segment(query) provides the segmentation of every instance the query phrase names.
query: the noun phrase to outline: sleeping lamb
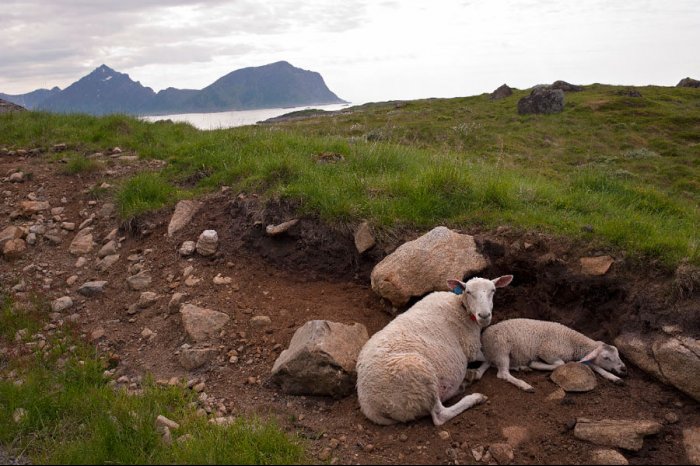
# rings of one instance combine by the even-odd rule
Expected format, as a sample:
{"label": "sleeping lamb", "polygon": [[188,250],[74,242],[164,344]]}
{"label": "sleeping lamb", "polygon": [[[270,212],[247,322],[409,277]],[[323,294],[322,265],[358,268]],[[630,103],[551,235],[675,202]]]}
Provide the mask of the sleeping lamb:
{"label": "sleeping lamb", "polygon": [[480,379],[492,364],[498,368],[498,378],[504,379],[528,392],[534,392],[534,388],[525,382],[512,376],[509,371],[511,367],[516,370],[551,370],[570,361],[578,361],[588,365],[593,370],[605,378],[616,383],[622,383],[621,379],[608,371],[612,371],[620,375],[626,375],[626,367],[620,359],[617,348],[600,341],[595,341],[576,331],[561,324],[553,322],[517,318],[503,321],[488,328],[482,333],[482,348],[485,361],[478,370],[476,379]]}
{"label": "sleeping lamb", "polygon": [[464,290],[460,296],[452,292],[435,292],[425,297],[370,338],[359,353],[357,365],[357,390],[361,411],[373,422],[384,425],[410,421],[430,414],[435,425],[440,425],[474,405],[486,401],[486,396],[476,393],[466,396],[449,408],[441,403],[458,393],[470,361],[482,360],[480,334],[482,328],[490,324],[495,290],[512,282],[512,274],[493,279],[473,278],[466,283],[455,280],[448,280],[449,287]]}

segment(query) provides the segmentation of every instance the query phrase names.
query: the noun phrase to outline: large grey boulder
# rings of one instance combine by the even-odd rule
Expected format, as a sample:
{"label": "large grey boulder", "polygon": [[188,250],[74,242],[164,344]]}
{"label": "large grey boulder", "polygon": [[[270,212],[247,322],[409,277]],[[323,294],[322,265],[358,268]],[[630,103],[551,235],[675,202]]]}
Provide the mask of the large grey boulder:
{"label": "large grey boulder", "polygon": [[564,91],[557,89],[551,89],[544,87],[533,89],[529,96],[524,97],[519,100],[517,105],[519,114],[550,114],[562,112],[564,107]]}
{"label": "large grey boulder", "polygon": [[371,274],[371,286],[374,291],[397,307],[404,305],[413,297],[421,296],[429,292],[440,290],[448,291],[447,279],[459,279],[480,272],[488,265],[486,258],[478,252],[473,236],[454,232],[443,226],[439,226],[417,239],[402,245],[376,265]]}
{"label": "large grey boulder", "polygon": [[576,92],[583,91],[583,86],[574,85],[562,80],[558,80],[548,87],[551,89],[556,89],[561,90],[565,92]]}
{"label": "large grey boulder", "polygon": [[574,430],[574,436],[579,439],[591,442],[598,445],[622,448],[629,450],[637,451],[641,449],[643,445],[643,441],[645,436],[658,434],[662,430],[662,425],[656,421],[640,420],[617,420],[605,419],[597,421],[583,418],[578,418]]}
{"label": "large grey boulder", "polygon": [[513,93],[512,89],[506,84],[503,84],[495,90],[490,94],[490,100],[499,100],[511,96]]}
{"label": "large grey boulder", "polygon": [[218,337],[222,329],[230,319],[228,315],[224,313],[200,307],[190,304],[186,304],[181,307],[180,312],[185,330],[190,338],[195,342],[204,341]]}
{"label": "large grey boulder", "polygon": [[683,87],[700,88],[700,81],[689,77],[687,77],[678,82],[679,83],[675,86],[678,87]]}
{"label": "large grey boulder", "polygon": [[619,335],[615,340],[615,344],[623,355],[638,367],[665,383],[672,385],[696,399],[700,401],[700,340],[685,336],[672,336],[661,334],[643,334],[629,332]]}
{"label": "large grey boulder", "polygon": [[295,332],[288,349],[283,351],[273,365],[271,381],[280,386],[285,393],[297,395],[323,395],[338,398],[346,396],[354,392],[357,374],[355,368],[360,350],[369,338],[365,326],[358,323],[350,325],[321,320],[314,320],[306,323]]}
{"label": "large grey boulder", "polygon": [[177,205],[169,223],[167,232],[170,237],[178,231],[185,227],[189,223],[200,208],[203,203],[193,200],[181,200]]}

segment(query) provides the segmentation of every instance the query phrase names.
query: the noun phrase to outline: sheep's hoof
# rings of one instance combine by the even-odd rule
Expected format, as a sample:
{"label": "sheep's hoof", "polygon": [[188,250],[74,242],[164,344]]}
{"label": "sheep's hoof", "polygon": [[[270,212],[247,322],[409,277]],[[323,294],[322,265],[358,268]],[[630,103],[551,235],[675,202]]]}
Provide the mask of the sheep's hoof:
{"label": "sheep's hoof", "polygon": [[480,404],[486,402],[488,399],[489,398],[485,395],[481,394],[477,394],[475,395],[479,395],[479,397],[476,402],[476,404]]}
{"label": "sheep's hoof", "polygon": [[528,387],[522,389],[526,392],[530,393],[534,393],[535,391],[535,390],[532,386],[528,386]]}
{"label": "sheep's hoof", "polygon": [[614,383],[617,385],[621,385],[620,386],[625,384],[624,380],[620,378],[616,378],[618,379],[614,379],[613,382]]}

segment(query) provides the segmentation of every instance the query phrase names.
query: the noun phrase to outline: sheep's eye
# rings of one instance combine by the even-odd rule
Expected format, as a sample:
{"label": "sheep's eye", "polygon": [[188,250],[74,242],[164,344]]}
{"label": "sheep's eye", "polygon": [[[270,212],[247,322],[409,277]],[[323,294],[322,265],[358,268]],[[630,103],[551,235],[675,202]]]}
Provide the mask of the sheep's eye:
{"label": "sheep's eye", "polygon": [[604,356],[603,359],[607,361],[610,361],[610,357],[608,356]]}

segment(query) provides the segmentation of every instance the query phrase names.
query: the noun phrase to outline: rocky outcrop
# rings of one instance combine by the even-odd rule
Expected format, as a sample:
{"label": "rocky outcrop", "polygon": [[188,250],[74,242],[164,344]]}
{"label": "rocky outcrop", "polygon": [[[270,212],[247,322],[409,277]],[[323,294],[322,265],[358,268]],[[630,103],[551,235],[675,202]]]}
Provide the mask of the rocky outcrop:
{"label": "rocky outcrop", "polygon": [[643,441],[645,436],[658,434],[662,430],[662,425],[656,421],[638,420],[615,420],[605,419],[597,421],[583,418],[578,418],[574,430],[574,436],[579,439],[603,446],[608,446],[622,448],[629,450],[637,451],[641,449],[643,445]]}
{"label": "rocky outcrop", "polygon": [[654,376],[661,381],[672,385],[696,399],[700,401],[700,341],[686,336],[673,336],[661,334],[643,334],[627,332],[620,335],[615,339],[615,344],[621,353],[634,364],[646,372]]}
{"label": "rocky outcrop", "polygon": [[23,107],[8,101],[1,99],[0,100],[0,114],[4,113],[15,112],[22,112],[27,110]]}
{"label": "rocky outcrop", "polygon": [[518,113],[522,115],[527,114],[551,114],[563,112],[564,107],[564,91],[557,89],[551,89],[544,87],[533,89],[530,95],[522,98],[517,102]]}
{"label": "rocky outcrop", "polygon": [[503,84],[495,90],[490,94],[490,100],[499,100],[511,96],[513,93],[512,89],[506,84]]}
{"label": "rocky outcrop", "polygon": [[689,77],[687,77],[678,82],[679,83],[675,86],[678,87],[685,87],[696,88],[700,88],[700,81]]}
{"label": "rocky outcrop", "polygon": [[562,80],[556,80],[553,84],[549,86],[550,89],[559,90],[566,92],[578,92],[583,91],[583,86],[574,85]]}
{"label": "rocky outcrop", "polygon": [[421,296],[429,292],[440,290],[448,291],[447,279],[460,279],[481,271],[487,266],[487,259],[477,251],[473,236],[456,233],[443,226],[434,229],[414,241],[410,241],[402,245],[376,265],[371,274],[371,286],[374,291],[397,307],[404,305],[413,297]]}
{"label": "rocky outcrop", "polygon": [[300,395],[324,395],[339,398],[354,393],[357,373],[355,368],[358,354],[369,337],[364,325],[357,323],[350,325],[321,320],[314,320],[306,323],[295,332],[288,349],[283,351],[273,365],[271,381],[280,386],[285,393]]}

